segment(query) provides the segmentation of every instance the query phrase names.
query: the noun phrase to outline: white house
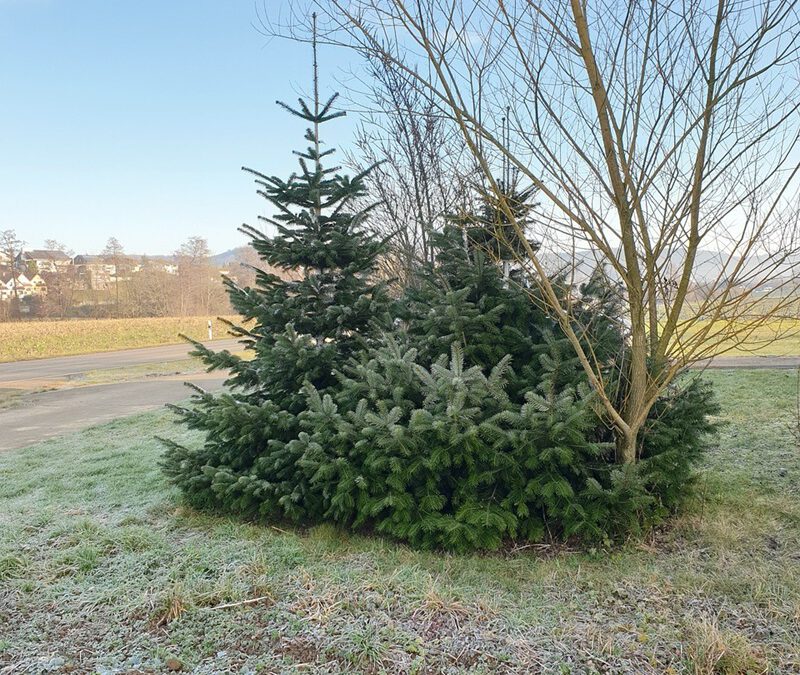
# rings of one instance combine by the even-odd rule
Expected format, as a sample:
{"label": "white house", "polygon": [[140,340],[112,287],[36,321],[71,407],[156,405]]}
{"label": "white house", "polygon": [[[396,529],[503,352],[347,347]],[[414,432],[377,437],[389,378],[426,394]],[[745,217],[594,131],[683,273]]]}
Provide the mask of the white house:
{"label": "white house", "polygon": [[0,279],[0,300],[7,301],[12,299],[16,296],[20,299],[31,297],[41,297],[47,295],[47,287],[46,283],[38,273],[29,278],[23,274],[5,279]]}
{"label": "white house", "polygon": [[116,280],[117,271],[116,265],[103,256],[83,254],[75,256],[73,261],[79,280],[84,288],[98,290],[108,290],[112,288]]}
{"label": "white house", "polygon": [[65,252],[57,250],[37,250],[24,251],[17,256],[17,261],[20,268],[29,270],[31,265],[37,272],[56,273],[65,269],[72,264],[72,259]]}
{"label": "white house", "polygon": [[11,278],[6,279],[0,278],[0,301],[10,301],[13,297],[13,282]]}

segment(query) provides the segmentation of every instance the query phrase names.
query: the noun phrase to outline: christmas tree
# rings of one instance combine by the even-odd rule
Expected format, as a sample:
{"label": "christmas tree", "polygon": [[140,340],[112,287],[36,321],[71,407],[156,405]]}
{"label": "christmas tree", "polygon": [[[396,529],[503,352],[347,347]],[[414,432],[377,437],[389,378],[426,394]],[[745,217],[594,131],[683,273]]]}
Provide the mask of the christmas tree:
{"label": "christmas tree", "polygon": [[[520,239],[504,210],[511,206],[518,223],[529,210],[531,191],[512,188],[506,198],[505,208],[501,210],[493,199],[483,203],[474,215],[469,213],[451,219],[441,232],[431,235],[436,261],[419,268],[416,283],[410,286],[397,304],[413,346],[418,352],[422,363],[429,365],[457,343],[461,346],[467,362],[487,371],[508,355],[514,372],[509,376],[508,391],[513,400],[523,401],[525,393],[539,385],[544,377],[554,379],[559,388],[586,382],[586,377],[573,349],[539,293],[538,287],[523,267],[509,275],[509,262],[526,260]],[[556,291],[569,298],[578,333],[601,364],[612,367],[615,359],[625,350],[619,310],[619,291],[598,268],[587,283],[578,288],[570,287],[565,278],[551,279]],[[537,243],[527,242],[535,251]]]}
{"label": "christmas tree", "polygon": [[[511,263],[527,257],[528,249],[538,250],[540,243],[526,239],[524,231],[529,215],[536,205],[530,202],[535,193],[535,188],[520,189],[514,181],[504,178],[497,181],[495,190],[485,195],[481,207],[477,213],[469,214],[458,219],[466,234],[466,238],[469,246],[484,251],[491,260],[502,262],[504,276],[508,278]],[[504,175],[510,175],[510,171],[504,170]]]}
{"label": "christmas tree", "polygon": [[358,208],[365,194],[365,172],[349,178],[337,166],[327,167],[322,162],[335,151],[323,148],[319,127],[346,114],[334,110],[337,93],[322,103],[319,93],[316,34],[313,47],[313,96],[310,102],[300,98],[297,108],[278,102],[282,108],[308,124],[305,149],[296,153],[300,169],[286,179],[245,168],[255,179],[259,194],[274,208],[274,217],[259,217],[277,231],[271,238],[248,224],[240,228],[269,270],[256,269],[256,285],[242,289],[229,279],[224,280],[234,308],[244,318],[243,325],[230,324],[232,334],[240,337],[251,358],[242,358],[226,351],[214,352],[196,341],[194,354],[201,357],[210,369],[230,369],[229,393],[214,395],[198,390],[191,407],[175,409],[189,427],[206,432],[204,447],[194,451],[169,441],[164,467],[192,502],[201,505],[217,505],[299,518],[312,516],[317,508],[313,491],[297,467],[298,416],[306,407],[303,385],[309,384],[322,393],[338,384],[334,374],[354,354],[368,345],[380,329],[388,325],[388,300],[383,285],[374,281],[375,263],[384,245],[364,230],[364,221],[372,207]]}

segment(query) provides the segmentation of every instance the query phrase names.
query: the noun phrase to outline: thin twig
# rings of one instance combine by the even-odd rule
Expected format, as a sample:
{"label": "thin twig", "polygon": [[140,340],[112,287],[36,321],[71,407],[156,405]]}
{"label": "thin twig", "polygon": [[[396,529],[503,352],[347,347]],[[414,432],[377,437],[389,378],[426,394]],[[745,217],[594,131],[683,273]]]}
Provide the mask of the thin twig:
{"label": "thin twig", "polygon": [[258,603],[267,600],[273,600],[273,597],[270,595],[255,598],[231,603],[220,604],[206,609],[211,610],[215,610],[233,608],[233,607],[249,605]]}

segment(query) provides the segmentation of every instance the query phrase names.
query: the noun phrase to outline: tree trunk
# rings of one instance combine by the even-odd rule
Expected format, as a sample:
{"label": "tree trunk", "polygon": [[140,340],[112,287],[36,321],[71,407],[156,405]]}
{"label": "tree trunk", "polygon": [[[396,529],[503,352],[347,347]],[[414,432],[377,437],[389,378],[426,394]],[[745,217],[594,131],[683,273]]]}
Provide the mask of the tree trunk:
{"label": "tree trunk", "polygon": [[645,312],[641,297],[635,296],[631,300],[631,362],[627,395],[623,405],[622,416],[627,425],[627,429],[618,432],[617,453],[618,462],[625,464],[636,463],[638,452],[637,447],[638,435],[642,422],[647,416],[647,406],[649,382],[648,363],[648,345]]}
{"label": "tree trunk", "polygon": [[625,432],[621,431],[617,431],[616,440],[616,447],[617,463],[622,464],[632,464],[636,462],[638,451],[638,428],[636,429],[630,429]]}

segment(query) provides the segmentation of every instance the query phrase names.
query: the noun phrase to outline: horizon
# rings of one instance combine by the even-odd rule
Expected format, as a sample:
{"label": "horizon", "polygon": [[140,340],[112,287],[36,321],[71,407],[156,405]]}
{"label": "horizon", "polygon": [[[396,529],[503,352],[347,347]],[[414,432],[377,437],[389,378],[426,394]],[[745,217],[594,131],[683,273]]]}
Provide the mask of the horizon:
{"label": "horizon", "polygon": [[[44,252],[60,252],[65,253],[71,260],[78,256],[103,256],[102,250],[106,244],[96,246],[91,250],[80,250],[72,248],[68,242],[59,241],[60,244],[64,244],[66,248],[60,249],[52,249],[43,244],[42,246],[33,246],[26,244],[20,248],[20,253],[29,253],[37,251]],[[143,257],[150,258],[172,258],[179,254],[179,251],[160,252],[156,251],[143,253],[139,251],[130,251],[126,249],[119,255],[128,259],[138,259]],[[248,243],[245,242],[236,246],[232,246],[223,250],[210,250],[209,258],[215,258],[225,256],[233,253],[239,249],[248,247]]]}
{"label": "horizon", "polygon": [[[13,229],[28,248],[43,249],[45,239],[59,240],[77,253],[97,254],[111,236],[139,255],[163,255],[178,248],[190,235],[204,237],[216,255],[249,242],[237,229],[243,222],[255,225],[267,206],[242,166],[285,177],[296,168],[293,150],[303,145],[304,124],[276,106],[276,99],[292,102],[310,89],[311,57],[309,46],[265,37],[257,28],[257,5],[251,0],[237,0],[227,3],[178,1],[167,6],[153,0],[113,7],[99,0],[80,2],[0,0],[0,83],[9,102],[0,109],[0,125],[10,131],[0,142],[0,230]],[[332,93],[350,65],[340,50],[323,46],[320,56],[322,95]],[[347,148],[358,116],[352,115],[326,128],[326,140],[341,151]]]}

